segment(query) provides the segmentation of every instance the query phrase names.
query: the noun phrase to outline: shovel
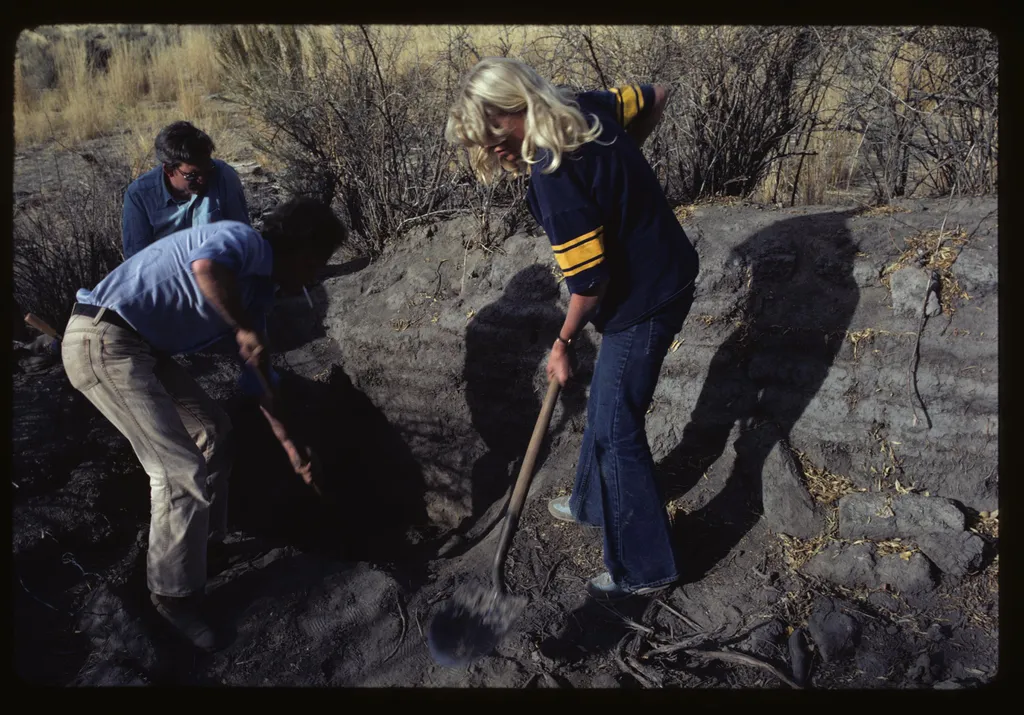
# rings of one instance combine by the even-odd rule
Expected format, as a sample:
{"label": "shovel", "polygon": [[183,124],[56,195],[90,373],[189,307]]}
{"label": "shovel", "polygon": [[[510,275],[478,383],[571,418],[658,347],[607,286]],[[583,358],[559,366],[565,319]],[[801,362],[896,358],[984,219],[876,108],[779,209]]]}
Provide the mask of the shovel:
{"label": "shovel", "polygon": [[534,467],[541,443],[547,430],[560,387],[556,378],[549,381],[548,389],[507,509],[493,566],[491,587],[471,586],[461,588],[432,620],[428,632],[428,646],[435,661],[444,666],[455,667],[466,664],[491,652],[504,635],[508,632],[526,604],[526,598],[507,594],[504,584],[503,568],[533,474]]}

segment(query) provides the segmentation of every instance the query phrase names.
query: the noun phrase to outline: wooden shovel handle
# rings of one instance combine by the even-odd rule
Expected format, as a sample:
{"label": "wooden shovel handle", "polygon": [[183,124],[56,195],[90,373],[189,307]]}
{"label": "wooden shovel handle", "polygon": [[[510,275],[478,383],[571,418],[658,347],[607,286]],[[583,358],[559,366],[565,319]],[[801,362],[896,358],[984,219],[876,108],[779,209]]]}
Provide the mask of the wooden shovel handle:
{"label": "wooden shovel handle", "polygon": [[560,385],[556,379],[550,379],[548,389],[537,421],[509,504],[508,511],[517,518],[521,510],[532,479],[536,460],[545,435],[548,429],[553,411],[560,389]]}
{"label": "wooden shovel handle", "polygon": [[506,556],[518,524],[519,517],[531,482],[537,457],[544,437],[547,431],[556,401],[561,387],[557,379],[552,378],[549,382],[549,386],[508,506],[493,566],[492,578],[494,587],[500,592],[504,592],[503,568]]}

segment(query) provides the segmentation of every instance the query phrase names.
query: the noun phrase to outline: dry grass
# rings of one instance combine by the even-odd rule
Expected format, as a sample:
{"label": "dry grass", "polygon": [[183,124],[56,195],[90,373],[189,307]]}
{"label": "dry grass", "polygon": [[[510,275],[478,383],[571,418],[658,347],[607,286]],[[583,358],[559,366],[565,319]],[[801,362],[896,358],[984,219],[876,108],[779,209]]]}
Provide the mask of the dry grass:
{"label": "dry grass", "polygon": [[67,145],[74,146],[101,136],[124,133],[124,147],[133,165],[146,167],[151,163],[152,141],[160,127],[179,119],[192,121],[219,140],[215,133],[224,126],[223,109],[214,104],[209,95],[220,90],[220,71],[215,59],[211,29],[199,26],[184,26],[176,34],[159,27],[152,32],[157,38],[150,47],[122,35],[117,26],[102,28],[110,40],[110,53],[105,72],[90,65],[88,48],[78,27],[62,27],[63,34],[51,44],[57,76],[55,88],[31,91],[23,80],[20,61],[16,61],[14,114],[16,144],[24,146],[56,139]]}
{"label": "dry grass", "polygon": [[983,511],[974,517],[968,525],[968,529],[974,532],[988,537],[994,539],[998,539],[999,531],[999,510],[997,509],[991,512]]}
{"label": "dry grass", "polygon": [[940,301],[944,314],[951,316],[960,300],[969,300],[970,296],[959,283],[952,269],[961,248],[969,240],[966,232],[959,226],[952,231],[944,232],[934,229],[917,233],[904,239],[906,246],[898,258],[883,269],[881,283],[890,289],[891,273],[909,266],[919,265],[925,270],[938,273],[940,284]]}
{"label": "dry grass", "polygon": [[[485,25],[479,26],[369,26],[376,38],[382,65],[398,72],[414,71],[431,78],[444,70],[446,52],[463,71],[477,58],[496,55],[520,57],[557,81],[578,88],[638,81],[657,81],[673,85],[680,94],[667,113],[663,138],[655,137],[647,149],[659,172],[678,171],[680,154],[697,139],[685,117],[704,110],[709,93],[732,97],[748,60],[757,63],[760,57],[742,55],[766,36],[747,27],[632,27],[612,26]],[[209,97],[228,88],[214,48],[215,28],[203,26],[144,26],[136,26],[65,26],[58,28],[59,38],[51,43],[58,76],[55,87],[36,93],[21,81],[22,59],[16,58],[15,127],[19,147],[56,137],[73,144],[128,129],[130,136],[127,145],[137,163],[146,164],[144,157],[153,129],[183,116],[211,132],[233,133]],[[854,41],[852,52],[871,58],[879,68],[897,45],[903,48],[896,62],[882,71],[885,86],[900,92],[915,90],[953,94],[934,73],[944,69],[941,53],[899,40],[888,29],[824,29],[812,33],[827,51],[814,59],[816,70],[802,69],[792,92],[801,97],[797,125],[788,130],[776,155],[769,151],[763,176],[721,178],[751,183],[750,197],[763,203],[819,204],[850,194],[852,184],[876,169],[862,130],[852,121],[867,74],[845,70],[842,47]],[[300,26],[297,65],[308,77],[317,64],[314,37],[329,54],[324,68],[336,67],[361,55],[363,49],[343,39],[350,26]],[[84,38],[99,28],[109,39],[111,55],[105,72],[90,67]],[[704,89],[689,86],[696,81],[695,68],[708,69],[715,80]],[[948,108],[923,99],[922,109],[939,115]],[[265,165],[281,161],[271,151],[255,158]],[[693,204],[680,209],[680,220],[692,214]],[[45,42],[39,32],[27,31]]]}
{"label": "dry grass", "polygon": [[964,614],[969,623],[990,632],[998,627],[999,577],[999,557],[997,554],[983,571],[965,576],[954,593],[947,593],[946,597],[954,607]]}
{"label": "dry grass", "polygon": [[778,537],[782,545],[783,560],[792,571],[797,571],[801,568],[812,558],[822,551],[827,545],[835,540],[835,533],[837,529],[837,522],[833,514],[827,517],[827,527],[825,533],[811,539],[803,539],[780,533]]}
{"label": "dry grass", "polygon": [[882,217],[891,216],[900,213],[909,213],[908,209],[894,205],[888,204],[874,206],[865,206],[854,214],[863,217]]}
{"label": "dry grass", "polygon": [[859,489],[845,476],[835,474],[826,469],[815,467],[804,452],[791,447],[791,450],[796,457],[803,473],[805,484],[812,497],[819,503],[823,505],[835,505],[842,496],[859,491],[867,491],[863,489]]}
{"label": "dry grass", "polygon": [[853,359],[857,358],[860,343],[871,344],[876,336],[892,336],[913,337],[915,333],[906,331],[900,332],[895,332],[870,327],[855,331],[846,331],[845,336],[852,343],[854,350]]}

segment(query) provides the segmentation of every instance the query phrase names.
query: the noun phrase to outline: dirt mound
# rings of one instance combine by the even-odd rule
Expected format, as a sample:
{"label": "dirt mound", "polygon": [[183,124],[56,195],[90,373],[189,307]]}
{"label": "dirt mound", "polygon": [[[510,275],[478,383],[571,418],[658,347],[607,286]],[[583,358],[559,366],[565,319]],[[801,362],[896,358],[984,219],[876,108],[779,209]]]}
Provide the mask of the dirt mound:
{"label": "dirt mound", "polygon": [[683,581],[663,598],[605,607],[585,599],[582,582],[601,569],[600,534],[551,520],[544,501],[570,488],[584,423],[586,386],[601,336],[585,332],[573,383],[559,401],[506,569],[508,589],[529,599],[520,623],[495,654],[466,669],[447,670],[431,662],[423,635],[432,614],[463,583],[488,578],[500,518],[546,390],[544,363],[568,299],[543,236],[514,235],[490,253],[467,249],[473,222],[453,221],[410,235],[378,263],[337,262],[311,297],[280,301],[271,322],[276,362],[302,431],[324,460],[327,498],[322,501],[293,474],[253,401],[237,392],[231,356],[210,353],[181,361],[231,414],[235,438],[230,521],[244,548],[210,584],[211,604],[237,634],[227,651],[198,656],[166,636],[145,606],[146,479],[124,440],[66,386],[60,366],[14,376],[15,598],[19,675],[34,682],[93,684],[161,683],[553,687],[781,687],[807,669],[810,687],[966,687],[989,681],[996,671],[998,546],[996,245],[994,200],[955,203],[939,243],[945,201],[885,214],[821,207],[768,212],[751,206],[698,207],[684,222],[703,260],[694,308],[670,353],[647,422],[674,526]]}

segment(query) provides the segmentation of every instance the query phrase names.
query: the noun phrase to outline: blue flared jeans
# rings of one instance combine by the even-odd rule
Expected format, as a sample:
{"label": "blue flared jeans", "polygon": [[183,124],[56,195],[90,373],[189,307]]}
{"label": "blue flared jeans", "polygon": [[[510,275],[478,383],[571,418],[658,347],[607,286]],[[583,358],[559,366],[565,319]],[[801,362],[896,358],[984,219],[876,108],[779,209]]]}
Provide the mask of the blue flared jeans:
{"label": "blue flared jeans", "polygon": [[572,514],[579,523],[603,528],[604,562],[615,583],[628,589],[655,587],[675,581],[678,577],[666,507],[656,479],[653,459],[647,438],[645,420],[667,351],[683,323],[693,303],[693,284],[684,294],[650,318],[621,331],[603,335],[591,382],[586,424],[575,481],[569,505]]}

